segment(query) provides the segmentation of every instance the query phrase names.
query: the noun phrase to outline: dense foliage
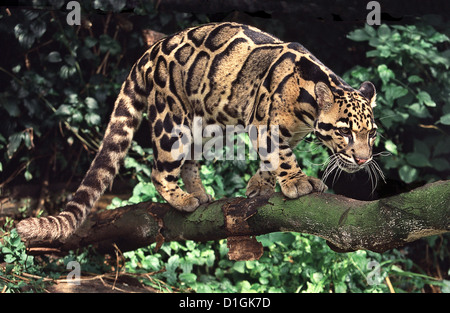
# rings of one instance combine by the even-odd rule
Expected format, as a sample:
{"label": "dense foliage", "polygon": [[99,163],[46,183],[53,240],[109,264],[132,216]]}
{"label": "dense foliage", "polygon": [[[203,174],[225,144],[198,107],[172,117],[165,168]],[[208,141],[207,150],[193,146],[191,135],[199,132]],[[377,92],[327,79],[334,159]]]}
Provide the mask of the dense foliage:
{"label": "dense foliage", "polygon": [[[129,1],[79,1],[83,10],[82,27],[67,26],[63,1],[52,1],[54,9],[15,9],[0,11],[0,29],[3,57],[0,61],[0,159],[1,187],[25,182],[38,183],[44,179],[57,182],[70,180],[79,181],[89,165],[98,146],[115,98],[122,83],[133,63],[146,48],[140,31],[147,28],[168,33],[196,24],[212,21],[210,16],[190,13],[158,12],[150,1],[147,5]],[[389,292],[390,282],[396,291],[420,292],[432,285],[450,292],[448,280],[436,280],[412,261],[411,247],[380,254],[362,251],[340,255],[330,250],[324,240],[313,236],[293,233],[274,233],[257,237],[266,251],[259,261],[233,262],[227,259],[226,241],[199,243],[189,241],[182,243],[166,243],[156,252],[153,246],[125,253],[125,271],[136,273],[157,272],[143,279],[145,283],[163,291],[240,292]],[[450,101],[450,42],[447,35],[450,27],[439,21],[432,24],[424,18],[413,25],[367,26],[352,31],[343,44],[367,51],[364,64],[357,65],[342,76],[355,88],[364,80],[373,81],[378,90],[377,122],[381,135],[377,142],[379,162],[388,180],[399,180],[407,187],[450,177]],[[10,219],[0,232],[0,291],[16,292],[26,290],[25,285],[39,291],[46,285],[38,276],[56,277],[65,273],[65,265],[72,260],[80,261],[84,271],[108,271],[100,259],[92,259],[92,252],[74,253],[58,261],[28,257]],[[208,192],[216,198],[244,196],[246,183],[259,165],[249,159],[229,161],[203,161],[201,175]],[[135,185],[128,201],[114,199],[111,208],[141,201],[163,201],[150,181],[150,166],[152,151],[144,137],[138,133],[129,155],[125,160],[121,175]],[[309,135],[295,151],[308,175],[320,175],[329,153]],[[448,279],[448,236],[424,239],[426,247],[430,249],[434,266],[445,264],[443,277]],[[22,272],[30,273],[26,281],[17,275]],[[122,10],[128,14],[113,14]]]}

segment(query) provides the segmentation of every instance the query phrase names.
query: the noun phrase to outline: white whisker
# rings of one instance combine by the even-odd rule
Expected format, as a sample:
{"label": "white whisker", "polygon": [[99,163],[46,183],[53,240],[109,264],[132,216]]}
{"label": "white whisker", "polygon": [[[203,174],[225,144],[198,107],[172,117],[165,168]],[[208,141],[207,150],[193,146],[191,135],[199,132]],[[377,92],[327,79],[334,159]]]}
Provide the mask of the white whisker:
{"label": "white whisker", "polygon": [[377,157],[380,156],[385,157],[390,156],[393,154],[387,151],[383,151],[375,154],[373,154],[373,157]]}
{"label": "white whisker", "polygon": [[384,183],[386,183],[385,176],[382,170],[379,165],[378,165],[376,161],[372,160],[371,163],[374,167],[374,169],[378,172],[379,176],[383,179]]}
{"label": "white whisker", "polygon": [[325,184],[325,182],[330,174],[337,168],[339,167],[338,164],[339,161],[337,156],[338,155],[334,154],[328,158],[329,161],[327,166],[322,176],[322,180]]}

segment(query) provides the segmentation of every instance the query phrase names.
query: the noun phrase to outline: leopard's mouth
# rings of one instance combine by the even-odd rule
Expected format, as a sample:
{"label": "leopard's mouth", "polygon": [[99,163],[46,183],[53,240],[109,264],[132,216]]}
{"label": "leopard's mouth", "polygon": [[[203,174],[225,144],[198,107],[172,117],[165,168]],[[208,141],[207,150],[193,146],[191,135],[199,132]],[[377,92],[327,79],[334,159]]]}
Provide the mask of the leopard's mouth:
{"label": "leopard's mouth", "polygon": [[330,173],[336,170],[336,174],[342,171],[349,173],[354,173],[361,170],[361,169],[365,168],[365,164],[361,165],[356,164],[356,163],[345,154],[341,153],[335,153],[329,158],[329,162],[325,170],[324,175],[323,173],[324,178],[323,180],[330,175]]}
{"label": "leopard's mouth", "polygon": [[347,156],[340,153],[338,153],[337,155],[336,153],[337,159],[337,166],[342,170],[348,173],[354,173],[364,168],[366,164],[360,165],[356,164],[353,160],[349,160]]}

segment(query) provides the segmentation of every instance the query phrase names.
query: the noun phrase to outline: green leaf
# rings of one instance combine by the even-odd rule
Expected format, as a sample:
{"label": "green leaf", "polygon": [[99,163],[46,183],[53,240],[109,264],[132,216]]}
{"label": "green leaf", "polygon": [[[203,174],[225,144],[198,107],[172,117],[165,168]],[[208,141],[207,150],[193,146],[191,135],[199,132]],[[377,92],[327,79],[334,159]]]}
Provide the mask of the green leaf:
{"label": "green leaf", "polygon": [[427,159],[429,159],[431,154],[429,147],[426,140],[427,139],[423,140],[414,139],[414,152],[420,153],[424,155]]}
{"label": "green leaf", "polygon": [[442,124],[446,125],[450,125],[450,113],[449,113],[447,114],[446,114],[440,117],[439,123],[440,122]]}
{"label": "green leaf", "polygon": [[416,75],[412,75],[408,77],[408,82],[412,83],[416,83],[423,82],[423,79],[420,77]]}
{"label": "green leaf", "polygon": [[422,167],[431,166],[431,165],[428,159],[424,154],[417,152],[407,153],[406,158],[407,162],[413,166],[418,167]]}
{"label": "green leaf", "polygon": [[245,273],[245,261],[237,261],[233,266],[233,270],[235,270],[237,272],[242,274]]}
{"label": "green leaf", "polygon": [[172,255],[168,260],[166,269],[170,272],[171,271],[175,271],[176,269],[180,264],[180,257],[177,255]]}
{"label": "green leaf", "polygon": [[100,9],[106,12],[108,11],[119,12],[124,8],[126,4],[126,0],[110,0],[106,1],[98,0],[93,0],[93,5],[95,9]]}
{"label": "green leaf", "polygon": [[54,63],[61,62],[62,60],[60,53],[57,51],[53,51],[48,54],[47,59],[49,62]]}
{"label": "green leaf", "polygon": [[370,37],[364,29],[356,29],[348,34],[347,37],[348,38],[351,40],[359,42],[362,41],[366,41],[370,39]]}
{"label": "green leaf", "polygon": [[17,24],[14,28],[14,33],[20,44],[24,47],[28,49],[32,46],[35,40],[35,36],[27,29],[27,27],[22,24]]}
{"label": "green leaf", "polygon": [[12,254],[12,250],[10,248],[6,247],[2,247],[1,252],[4,254]]}
{"label": "green leaf", "polygon": [[143,260],[143,264],[145,264],[147,268],[154,271],[159,270],[161,266],[160,265],[160,261],[157,257],[153,256],[149,255],[151,256],[146,256],[144,262]]}
{"label": "green leaf", "polygon": [[73,67],[76,65],[76,61],[75,57],[69,54],[65,55],[64,59],[68,66],[72,68]]}
{"label": "green leaf", "polygon": [[436,103],[432,100],[431,96],[425,91],[419,91],[416,97],[419,101],[419,102],[424,104],[427,106],[432,107],[436,107]]}
{"label": "green leaf", "polygon": [[104,34],[100,35],[100,51],[103,53],[110,52],[111,55],[115,55],[121,52],[121,47],[119,43],[108,35],[107,34]]}
{"label": "green leaf", "polygon": [[74,110],[74,111],[71,116],[71,122],[80,123],[82,120],[83,122],[83,116],[81,112],[77,110]]}
{"label": "green leaf", "polygon": [[36,20],[31,23],[30,28],[34,35],[36,39],[39,39],[45,33],[46,29],[46,24],[44,21],[40,20]]}
{"label": "green leaf", "polygon": [[378,57],[380,56],[380,51],[379,51],[375,49],[373,50],[369,50],[371,51],[366,52],[366,56],[367,58]]}
{"label": "green leaf", "polygon": [[23,138],[23,134],[21,131],[10,136],[9,137],[9,142],[7,146],[7,154],[9,158],[13,158],[12,157],[19,147],[21,143]]}
{"label": "green leaf", "polygon": [[388,40],[389,39],[391,35],[391,31],[389,27],[385,24],[382,24],[378,29],[377,33],[379,38],[384,41]]}
{"label": "green leaf", "polygon": [[85,41],[85,45],[87,48],[91,48],[97,44],[98,42],[98,40],[96,38],[92,37],[86,37],[84,41]]}
{"label": "green leaf", "polygon": [[16,257],[11,254],[6,254],[4,257],[4,261],[7,263],[12,263],[16,261],[17,259]]}
{"label": "green leaf", "polygon": [[76,73],[76,69],[77,68],[66,65],[62,65],[59,71],[59,76],[63,79],[65,80],[72,76]]}
{"label": "green leaf", "polygon": [[414,103],[408,107],[409,111],[412,115],[413,115],[420,118],[425,118],[430,116],[430,115],[427,108],[422,104],[418,103]]}
{"label": "green leaf", "polygon": [[450,169],[450,164],[446,159],[442,158],[436,158],[431,161],[431,163],[433,168],[438,171],[445,171]]}
{"label": "green leaf", "polygon": [[367,24],[365,24],[364,30],[365,30],[367,34],[371,37],[374,37],[378,34],[377,33],[374,27],[371,26]]}
{"label": "green leaf", "polygon": [[386,84],[387,84],[391,78],[392,79],[395,78],[395,75],[393,71],[388,68],[385,64],[381,64],[383,65],[379,65],[377,69],[380,77],[385,85]]}
{"label": "green leaf", "polygon": [[192,273],[181,273],[179,276],[180,281],[181,281],[187,284],[191,284],[195,283],[197,279],[197,275],[196,275]]}
{"label": "green leaf", "polygon": [[59,108],[55,111],[55,115],[60,116],[62,116],[67,115],[65,116],[71,115],[72,111],[72,107],[71,106],[66,104],[63,104],[59,106]]}
{"label": "green leaf", "polygon": [[334,283],[334,287],[335,289],[334,288],[335,293],[343,293],[347,292],[347,285],[343,282],[338,282]]}
{"label": "green leaf", "polygon": [[92,112],[85,114],[85,118],[88,123],[92,125],[99,125],[101,121],[101,117],[97,114]]}
{"label": "green leaf", "polygon": [[25,179],[28,181],[30,181],[33,177],[31,173],[27,170],[24,174]]}
{"label": "green leaf", "polygon": [[390,140],[388,140],[385,142],[385,146],[386,150],[390,152],[395,155],[399,155],[398,154],[397,146]]}
{"label": "green leaf", "polygon": [[361,82],[370,80],[372,78],[372,74],[370,70],[370,69],[365,68],[360,66],[357,66],[351,71],[351,75],[353,79],[354,77],[357,81]]}
{"label": "green leaf", "polygon": [[386,86],[385,96],[387,101],[390,102],[402,97],[408,94],[408,90],[405,88],[401,86],[392,84],[390,84]]}
{"label": "green leaf", "polygon": [[399,170],[399,175],[402,180],[403,181],[408,184],[416,180],[418,176],[419,171],[415,168],[412,168],[412,167],[408,165],[403,165]]}
{"label": "green leaf", "polygon": [[98,104],[96,99],[91,97],[87,97],[85,100],[85,103],[90,110],[98,109]]}
{"label": "green leaf", "polygon": [[18,101],[12,97],[7,97],[3,98],[4,97],[0,98],[1,102],[1,106],[6,110],[10,117],[15,117],[15,118],[19,117],[21,113],[20,110],[20,106],[18,105]]}

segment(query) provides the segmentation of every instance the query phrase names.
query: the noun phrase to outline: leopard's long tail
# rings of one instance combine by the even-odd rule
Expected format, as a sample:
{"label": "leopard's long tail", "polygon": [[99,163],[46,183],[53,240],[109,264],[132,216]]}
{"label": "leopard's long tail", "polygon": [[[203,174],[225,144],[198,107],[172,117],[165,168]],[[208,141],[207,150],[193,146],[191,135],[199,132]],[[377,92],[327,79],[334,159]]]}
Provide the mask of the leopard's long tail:
{"label": "leopard's long tail", "polygon": [[95,203],[111,183],[119,168],[119,163],[124,159],[131,144],[134,133],[138,128],[142,119],[142,113],[148,106],[149,87],[143,76],[144,69],[138,69],[136,64],[123,85],[117,99],[101,145],[97,154],[81,184],[75,193],[72,200],[66,204],[65,210],[58,215],[39,218],[29,218],[22,221],[17,225],[17,230],[22,239],[26,241],[51,241],[59,239],[63,240],[73,234],[86,218]]}

